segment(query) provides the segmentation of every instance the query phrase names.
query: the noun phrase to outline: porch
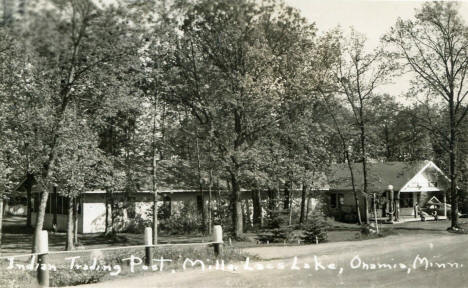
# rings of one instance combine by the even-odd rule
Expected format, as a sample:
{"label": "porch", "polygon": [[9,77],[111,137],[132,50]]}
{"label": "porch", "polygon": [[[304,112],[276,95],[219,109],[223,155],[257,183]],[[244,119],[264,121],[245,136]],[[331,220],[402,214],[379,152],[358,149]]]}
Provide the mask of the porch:
{"label": "porch", "polygon": [[373,199],[371,207],[369,207],[369,218],[373,220],[393,222],[403,222],[424,221],[428,221],[435,220],[435,214],[438,220],[446,219],[450,211],[450,205],[446,203],[446,192],[438,189],[426,189],[426,191],[398,191],[388,190],[380,195],[374,194],[377,199]]}
{"label": "porch", "polygon": [[[398,221],[394,221],[391,223],[395,224],[411,222],[423,222],[420,217],[406,216],[402,216]],[[380,223],[388,223],[388,217],[377,217],[377,222]],[[425,219],[426,223],[428,221],[435,221],[435,217],[433,216],[426,216]],[[438,221],[442,220],[446,220],[449,218],[446,216],[439,216],[437,217]],[[372,224],[373,221],[375,224],[375,217],[371,216],[370,218],[369,216],[369,220]]]}

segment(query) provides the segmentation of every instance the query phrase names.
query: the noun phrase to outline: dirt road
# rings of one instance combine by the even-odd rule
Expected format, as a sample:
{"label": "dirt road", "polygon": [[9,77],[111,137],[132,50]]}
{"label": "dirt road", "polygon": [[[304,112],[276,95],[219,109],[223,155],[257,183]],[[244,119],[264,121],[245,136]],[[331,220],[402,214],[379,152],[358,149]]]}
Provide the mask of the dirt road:
{"label": "dirt road", "polygon": [[[435,233],[433,234],[405,235],[390,236],[385,238],[363,241],[332,243],[293,247],[270,247],[245,249],[249,253],[258,255],[263,261],[249,261],[248,266],[243,262],[237,264],[236,271],[221,271],[207,265],[204,272],[199,268],[182,271],[162,273],[158,272],[147,276],[121,279],[90,285],[84,287],[232,287],[445,287],[468,287],[468,235],[458,235]],[[224,270],[229,270],[226,265]]]}

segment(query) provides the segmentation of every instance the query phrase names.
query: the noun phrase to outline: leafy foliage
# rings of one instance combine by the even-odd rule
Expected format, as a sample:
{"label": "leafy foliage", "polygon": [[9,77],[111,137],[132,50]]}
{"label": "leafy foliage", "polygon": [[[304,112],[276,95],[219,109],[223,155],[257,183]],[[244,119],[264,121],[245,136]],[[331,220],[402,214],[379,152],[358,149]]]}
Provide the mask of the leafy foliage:
{"label": "leafy foliage", "polygon": [[305,243],[316,243],[326,242],[328,237],[327,233],[329,226],[322,216],[315,212],[311,217],[307,224],[303,227],[303,234],[304,234],[302,238]]}

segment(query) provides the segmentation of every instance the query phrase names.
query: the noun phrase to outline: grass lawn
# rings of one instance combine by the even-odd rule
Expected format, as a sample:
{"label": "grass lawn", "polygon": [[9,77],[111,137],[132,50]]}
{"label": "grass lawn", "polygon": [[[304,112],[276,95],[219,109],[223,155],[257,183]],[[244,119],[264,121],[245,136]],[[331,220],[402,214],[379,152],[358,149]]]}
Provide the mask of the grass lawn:
{"label": "grass lawn", "polygon": [[[25,227],[25,217],[6,217],[4,221],[2,245],[1,250],[1,254],[5,256],[30,253],[32,240],[32,229]],[[77,248],[78,250],[87,249],[92,249],[116,246],[127,246],[140,245],[144,244],[143,234],[125,233],[120,233],[114,238],[105,236],[101,233],[85,234],[79,235],[79,240],[80,244]],[[381,224],[381,228],[389,234],[440,233],[447,233],[446,230],[450,225],[449,219],[440,221],[412,222],[393,224]],[[360,227],[356,224],[343,223],[328,219],[327,221],[330,226],[328,234],[328,242],[334,242],[363,240],[360,231]],[[194,243],[207,242],[211,241],[210,235],[183,235],[179,236],[173,235],[161,235],[158,242],[161,244],[170,243]],[[66,239],[66,233],[62,232],[58,233],[49,232],[49,251],[60,251],[64,250]],[[263,230],[260,232],[247,232],[246,237],[251,240],[242,242],[232,241],[232,245],[240,248],[267,245],[267,243],[257,243],[256,239],[260,233],[269,233],[269,230]],[[468,218],[459,218],[461,226],[468,230]],[[270,243],[269,245],[274,245],[283,246],[285,243]],[[298,245],[297,241],[285,245]],[[227,246],[230,243],[226,241]]]}
{"label": "grass lawn", "polygon": [[[447,235],[447,229],[450,225],[450,220],[440,220],[438,221],[430,221],[420,222],[422,221],[400,223],[396,224],[379,224],[379,228],[382,229],[384,237],[390,235],[404,235],[425,234],[432,235],[434,234]],[[376,237],[369,237],[362,235],[360,226],[356,224],[344,223],[328,218],[327,221],[330,226],[328,233],[328,242],[358,241],[370,239]],[[285,243],[268,243],[247,242],[233,242],[233,245],[237,247],[246,248],[268,246],[295,246],[299,244],[297,242]],[[459,218],[459,223],[461,227],[468,231],[468,218]],[[245,233],[250,238],[255,238],[258,233]],[[304,245],[302,242],[300,245]]]}
{"label": "grass lawn", "polygon": [[[8,217],[4,219],[3,234],[1,253],[4,256],[30,253],[32,240],[32,229],[25,227],[25,217]],[[105,236],[101,233],[85,234],[79,235],[79,240],[80,244],[77,248],[78,250],[87,249],[92,249],[116,246],[127,246],[140,245],[144,244],[143,234],[125,233],[120,233],[114,238]],[[440,220],[442,221],[411,222],[392,224],[381,224],[381,228],[389,234],[446,233],[446,229],[450,226],[449,220]],[[346,241],[363,240],[360,234],[360,227],[356,224],[343,223],[328,219],[327,221],[330,226],[328,234],[328,242],[337,242]],[[161,235],[158,242],[161,244],[168,243],[194,243],[207,242],[211,241],[210,235],[183,235],[179,236],[173,235]],[[58,233],[49,232],[49,251],[60,251],[64,250],[66,239],[66,233],[62,232]],[[242,242],[232,241],[233,246],[240,247],[252,247],[266,245],[266,243],[257,243],[256,239],[260,233],[269,233],[269,230],[263,230],[260,232],[247,232],[246,237],[251,240]],[[459,218],[461,226],[468,230],[468,218]],[[267,245],[274,245],[283,246],[285,243],[271,243]],[[297,241],[285,245],[298,245]],[[226,241],[227,246],[230,243]]]}
{"label": "grass lawn", "polygon": [[[25,228],[26,221],[24,217],[18,217],[8,217],[3,220],[3,233],[1,251],[2,256],[31,253],[33,228]],[[92,249],[116,246],[127,246],[140,245],[144,244],[144,238],[143,234],[125,233],[120,233],[114,238],[102,235],[104,233],[93,233],[89,234],[78,234],[79,244],[76,249]],[[167,236],[163,235],[159,236],[158,243],[162,244],[169,243],[188,243],[207,242],[211,241],[211,237],[200,235]],[[49,251],[60,251],[64,250],[66,239],[66,233],[62,232],[54,233],[49,231]]]}

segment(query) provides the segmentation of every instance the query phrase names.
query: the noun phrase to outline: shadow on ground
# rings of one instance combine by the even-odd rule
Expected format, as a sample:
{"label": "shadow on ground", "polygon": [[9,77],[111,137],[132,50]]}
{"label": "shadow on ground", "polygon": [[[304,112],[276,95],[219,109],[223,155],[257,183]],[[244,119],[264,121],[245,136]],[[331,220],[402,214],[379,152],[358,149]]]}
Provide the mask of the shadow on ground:
{"label": "shadow on ground", "polygon": [[[3,233],[1,249],[1,254],[6,255],[31,253],[33,228],[26,226],[26,217],[11,216],[13,217],[6,217],[3,221]],[[144,244],[144,239],[142,234],[126,233],[122,233],[105,235],[102,233],[95,233],[91,234],[79,234],[77,249],[90,249],[114,246],[125,246],[140,245]],[[162,244],[169,243],[185,243],[206,242],[212,238],[199,236],[160,236],[158,243]],[[66,241],[66,233],[49,231],[49,251],[56,251],[64,250]]]}

